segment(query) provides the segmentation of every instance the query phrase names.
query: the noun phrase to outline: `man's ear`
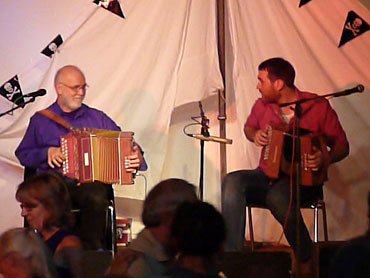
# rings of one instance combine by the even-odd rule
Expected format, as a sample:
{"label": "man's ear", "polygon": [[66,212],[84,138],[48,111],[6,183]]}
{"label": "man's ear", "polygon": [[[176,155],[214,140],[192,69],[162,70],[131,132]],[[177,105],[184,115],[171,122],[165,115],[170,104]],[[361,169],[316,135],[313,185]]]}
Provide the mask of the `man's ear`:
{"label": "man's ear", "polygon": [[63,85],[59,83],[55,85],[55,88],[57,95],[61,95],[62,94],[63,86]]}
{"label": "man's ear", "polygon": [[273,85],[275,89],[275,90],[280,91],[285,87],[285,82],[283,81],[284,80],[279,79],[275,80]]}

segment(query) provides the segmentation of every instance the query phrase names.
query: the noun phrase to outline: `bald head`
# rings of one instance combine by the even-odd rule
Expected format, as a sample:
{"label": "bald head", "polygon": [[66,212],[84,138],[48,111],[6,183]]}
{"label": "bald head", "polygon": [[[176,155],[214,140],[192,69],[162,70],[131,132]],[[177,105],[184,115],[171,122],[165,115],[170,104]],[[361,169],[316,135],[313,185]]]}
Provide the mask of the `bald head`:
{"label": "bald head", "polygon": [[56,72],[54,80],[54,85],[55,87],[58,83],[63,82],[64,79],[69,75],[81,75],[85,80],[85,77],[83,73],[77,66],[71,65],[66,65],[61,68]]}
{"label": "bald head", "polygon": [[82,71],[77,67],[73,65],[66,65],[57,71],[55,76],[54,83],[55,89],[57,93],[57,102],[62,110],[67,113],[72,112],[80,108],[84,99],[86,92],[86,88],[87,86],[85,77]]}

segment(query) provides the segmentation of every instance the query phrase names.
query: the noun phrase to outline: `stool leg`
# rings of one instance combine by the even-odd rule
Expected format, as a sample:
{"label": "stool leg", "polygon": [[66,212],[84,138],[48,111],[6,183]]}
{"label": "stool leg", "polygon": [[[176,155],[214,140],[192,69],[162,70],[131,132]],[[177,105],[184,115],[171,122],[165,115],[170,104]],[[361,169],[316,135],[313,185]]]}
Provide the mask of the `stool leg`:
{"label": "stool leg", "polygon": [[322,209],[323,221],[324,233],[324,237],[325,241],[328,241],[328,233],[327,222],[326,207],[324,201],[322,204]]}
{"label": "stool leg", "polygon": [[109,211],[110,221],[109,219],[110,224],[111,240],[111,248],[113,255],[115,252],[115,247],[116,241],[115,228],[114,213],[114,209],[112,205],[109,205],[108,209]]}
{"label": "stool leg", "polygon": [[254,240],[253,227],[252,214],[251,207],[248,206],[247,208],[248,210],[248,217],[249,229],[249,233],[251,245],[252,252],[253,252],[255,248],[254,244]]}
{"label": "stool leg", "polygon": [[319,223],[318,219],[319,215],[318,214],[318,207],[319,206],[315,205],[314,210],[314,241],[316,244],[319,240],[318,239],[318,221]]}

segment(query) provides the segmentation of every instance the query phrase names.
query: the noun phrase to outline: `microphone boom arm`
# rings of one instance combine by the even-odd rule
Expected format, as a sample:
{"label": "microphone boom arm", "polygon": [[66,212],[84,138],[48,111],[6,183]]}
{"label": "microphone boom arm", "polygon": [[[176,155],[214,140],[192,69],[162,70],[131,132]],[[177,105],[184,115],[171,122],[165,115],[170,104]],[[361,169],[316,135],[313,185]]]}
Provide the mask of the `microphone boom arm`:
{"label": "microphone boom arm", "polygon": [[329,97],[337,97],[349,95],[353,93],[362,93],[364,90],[364,86],[360,84],[356,86],[356,87],[337,92],[324,95],[317,96],[312,98],[302,99],[296,101],[285,103],[278,105],[281,107],[289,106],[289,105],[305,103],[306,102],[324,98]]}
{"label": "microphone boom arm", "polygon": [[22,105],[18,105],[10,109],[9,110],[2,113],[0,113],[0,117],[1,117],[12,112],[22,107],[22,109],[25,105],[27,104],[35,101],[35,97],[31,97],[31,98],[23,103],[23,106],[23,107],[22,106]]}

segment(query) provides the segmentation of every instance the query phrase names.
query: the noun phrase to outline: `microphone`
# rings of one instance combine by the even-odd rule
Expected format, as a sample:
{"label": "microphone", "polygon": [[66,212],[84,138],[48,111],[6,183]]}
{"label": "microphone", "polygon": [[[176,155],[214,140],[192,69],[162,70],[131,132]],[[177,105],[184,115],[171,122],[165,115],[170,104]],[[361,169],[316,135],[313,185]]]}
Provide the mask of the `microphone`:
{"label": "microphone", "polygon": [[232,141],[233,140],[224,138],[211,136],[206,136],[199,134],[186,134],[190,137],[192,137],[200,140],[207,141],[211,141],[215,142],[228,144],[232,144]]}
{"label": "microphone", "polygon": [[26,97],[32,97],[34,98],[45,95],[48,92],[44,89],[40,89],[37,91],[33,92],[23,95],[24,99]]}
{"label": "microphone", "polygon": [[200,110],[201,116],[203,119],[205,117],[204,110],[203,112],[202,102],[200,101],[198,101],[198,105]]}
{"label": "microphone", "polygon": [[203,109],[201,101],[198,102],[198,103],[200,111],[201,119],[201,126],[202,126],[201,130],[201,134],[205,136],[209,136],[208,126],[209,120],[205,115]]}
{"label": "microphone", "polygon": [[360,93],[364,91],[364,86],[362,84],[358,84],[357,86],[350,89],[347,89],[339,92],[334,95],[335,97],[339,96],[343,96],[358,92],[360,92]]}

